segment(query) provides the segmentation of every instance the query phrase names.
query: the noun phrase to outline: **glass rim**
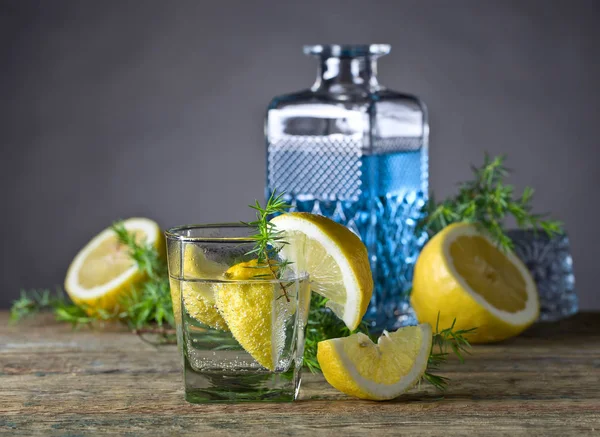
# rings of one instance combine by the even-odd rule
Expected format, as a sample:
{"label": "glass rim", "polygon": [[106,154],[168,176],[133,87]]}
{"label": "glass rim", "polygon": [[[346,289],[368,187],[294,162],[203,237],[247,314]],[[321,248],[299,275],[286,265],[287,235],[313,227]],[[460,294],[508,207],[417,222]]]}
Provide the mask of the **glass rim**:
{"label": "glass rim", "polygon": [[389,54],[391,50],[391,44],[316,44],[314,45],[304,45],[303,50],[304,54],[308,55],[323,56],[327,56],[347,58],[363,56],[372,56],[377,57]]}
{"label": "glass rim", "polygon": [[168,240],[171,240],[185,242],[196,242],[200,243],[204,242],[209,243],[255,243],[255,240],[247,236],[243,237],[218,237],[190,236],[182,235],[182,232],[197,229],[229,229],[233,228],[248,229],[248,226],[240,223],[230,222],[223,223],[196,224],[186,225],[182,225],[169,228],[163,232]]}

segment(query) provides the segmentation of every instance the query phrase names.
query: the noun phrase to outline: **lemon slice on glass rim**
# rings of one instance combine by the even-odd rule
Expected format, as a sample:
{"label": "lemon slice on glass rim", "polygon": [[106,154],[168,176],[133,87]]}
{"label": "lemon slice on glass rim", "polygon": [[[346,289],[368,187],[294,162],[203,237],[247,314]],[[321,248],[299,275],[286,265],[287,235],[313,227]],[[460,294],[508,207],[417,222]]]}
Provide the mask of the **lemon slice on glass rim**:
{"label": "lemon slice on glass rim", "polygon": [[368,307],[373,292],[373,281],[366,248],[359,238],[346,227],[320,215],[306,213],[292,212],[275,217],[271,221],[278,231],[284,232],[284,238],[288,243],[281,248],[282,257],[292,262],[291,267],[300,272],[309,272],[312,292],[313,291],[329,299],[327,305],[346,325],[351,330],[357,329]]}

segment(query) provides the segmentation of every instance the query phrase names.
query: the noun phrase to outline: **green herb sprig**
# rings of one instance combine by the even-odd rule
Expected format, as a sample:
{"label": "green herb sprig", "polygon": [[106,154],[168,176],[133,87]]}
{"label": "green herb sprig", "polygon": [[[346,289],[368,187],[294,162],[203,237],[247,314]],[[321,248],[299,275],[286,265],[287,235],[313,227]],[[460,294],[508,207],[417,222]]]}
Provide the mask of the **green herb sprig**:
{"label": "green herb sprig", "polygon": [[94,319],[88,315],[82,307],[78,306],[71,302],[59,286],[54,292],[48,289],[32,290],[27,292],[22,290],[19,298],[13,302],[10,312],[10,322],[16,322],[31,317],[43,311],[52,311],[57,321],[68,322],[74,325],[78,325],[91,323]]}
{"label": "green herb sprig", "polygon": [[426,382],[432,385],[437,389],[441,391],[445,391],[450,379],[433,373],[439,371],[440,367],[447,362],[450,351],[456,355],[461,363],[464,363],[464,355],[469,354],[471,346],[466,337],[467,334],[474,333],[477,328],[473,328],[465,330],[453,330],[457,319],[454,319],[451,326],[440,331],[439,326],[440,313],[438,313],[435,332],[432,339],[432,345],[426,370],[422,377],[422,381]]}
{"label": "green herb sprig", "polygon": [[474,179],[460,184],[458,194],[437,204],[432,195],[426,207],[427,215],[420,223],[419,228],[425,230],[432,236],[450,224],[458,222],[465,222],[474,223],[487,232],[496,242],[499,247],[505,250],[513,249],[513,241],[506,235],[505,221],[509,216],[513,216],[519,228],[532,228],[536,230],[540,229],[545,232],[551,237],[562,233],[562,223],[558,221],[545,219],[546,214],[533,214],[531,203],[534,191],[531,187],[526,187],[520,196],[515,197],[515,188],[504,181],[511,171],[504,165],[505,156],[498,156],[492,159],[486,154],[483,165],[479,168],[472,167]]}
{"label": "green herb sprig", "polygon": [[[251,222],[242,222],[243,224],[256,229],[256,233],[250,236],[255,242],[254,248],[246,253],[246,255],[256,255],[257,259],[257,264],[255,268],[268,268],[271,275],[254,275],[255,278],[268,277],[275,279],[282,279],[288,266],[292,263],[287,260],[281,260],[279,255],[284,245],[290,244],[285,239],[283,231],[278,231],[274,224],[270,222],[270,218],[277,214],[285,213],[290,207],[283,199],[284,193],[277,194],[274,190],[266,203],[265,207],[261,206],[257,199],[254,204],[248,206],[256,211],[256,220]],[[280,281],[280,285],[283,295],[288,302],[290,301],[287,289],[285,283]]]}

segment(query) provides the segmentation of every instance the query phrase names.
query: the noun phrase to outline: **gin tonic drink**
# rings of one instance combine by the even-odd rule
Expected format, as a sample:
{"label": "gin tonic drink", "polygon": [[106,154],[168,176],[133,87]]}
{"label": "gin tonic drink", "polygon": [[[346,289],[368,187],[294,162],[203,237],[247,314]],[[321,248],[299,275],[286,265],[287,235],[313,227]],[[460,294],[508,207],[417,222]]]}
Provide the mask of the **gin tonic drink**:
{"label": "gin tonic drink", "polygon": [[259,401],[292,401],[297,397],[300,383],[305,331],[310,295],[308,276],[273,260],[259,263],[256,254],[250,253],[256,242],[249,237],[253,229],[235,224],[197,225],[172,228],[166,232],[171,290],[176,322],[178,347],[181,356],[186,400],[193,403]]}

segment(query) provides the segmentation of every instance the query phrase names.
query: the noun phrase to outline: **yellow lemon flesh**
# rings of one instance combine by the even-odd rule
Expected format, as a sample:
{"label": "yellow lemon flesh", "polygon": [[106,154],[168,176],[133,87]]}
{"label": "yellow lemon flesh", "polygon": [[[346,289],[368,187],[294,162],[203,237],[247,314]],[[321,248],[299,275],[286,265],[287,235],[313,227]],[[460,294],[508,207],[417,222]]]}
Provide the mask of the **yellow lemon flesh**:
{"label": "yellow lemon flesh", "polygon": [[278,268],[275,261],[270,260],[271,269],[265,265],[259,267],[257,258],[250,261],[239,263],[231,267],[223,274],[226,279],[239,280],[262,279],[274,279],[274,272],[277,272]]}
{"label": "yellow lemon flesh", "polygon": [[176,320],[180,319],[180,292],[186,312],[194,319],[213,329],[228,331],[228,327],[217,308],[214,295],[214,284],[204,280],[210,279],[224,279],[223,275],[227,269],[226,265],[207,259],[200,248],[192,244],[186,244],[184,251],[183,264],[182,268],[184,280],[180,281],[171,277],[171,294]]}
{"label": "yellow lemon flesh", "polygon": [[253,284],[251,279],[257,275],[269,274],[270,268],[256,268],[258,262],[254,260],[249,262],[237,264],[226,271],[225,278],[246,281],[241,283],[222,283],[216,286],[216,305],[235,339],[260,365],[270,370],[276,370],[285,342],[285,323],[294,312],[293,301],[289,302],[282,296],[282,290],[277,282],[272,283],[258,280]]}
{"label": "yellow lemon flesh", "polygon": [[[146,275],[139,269],[129,255],[129,248],[119,242],[116,234],[111,228],[107,228],[91,240],[76,256],[69,267],[65,281],[65,290],[73,301],[84,308],[91,314],[101,310],[110,313],[118,311],[126,302],[127,295],[133,292],[135,286],[146,280]],[[131,218],[122,222],[128,232],[133,233],[138,243],[144,242],[151,245],[163,256],[165,251],[162,233],[158,224],[151,220],[144,218]]]}
{"label": "yellow lemon flesh", "polygon": [[478,343],[500,341],[518,334],[527,328],[539,317],[539,299],[533,279],[524,264],[510,251],[504,252],[496,247],[492,240],[473,225],[462,223],[448,226],[430,240],[423,249],[415,265],[411,303],[419,321],[435,325],[439,311],[440,317],[439,328],[449,327],[456,318],[455,329],[477,328],[476,332],[468,337],[471,342]]}
{"label": "yellow lemon flesh", "polygon": [[[171,280],[171,288],[172,298],[180,293],[183,299],[185,309],[189,316],[211,328],[223,331],[229,330],[225,321],[219,312],[214,297],[214,289],[215,285],[206,283],[179,281]],[[174,289],[173,282],[177,283]]]}
{"label": "yellow lemon flesh", "polygon": [[343,320],[349,329],[353,330],[357,328],[368,307],[373,292],[373,282],[366,248],[359,238],[347,228],[331,220],[319,215],[295,212],[280,215],[271,220],[277,230],[285,232],[285,240],[290,244],[282,246],[281,255],[292,263],[291,267],[300,272],[309,272],[312,290],[329,299],[327,306],[339,317]]}
{"label": "yellow lemon flesh", "polygon": [[385,330],[375,345],[366,334],[359,333],[346,337],[319,342],[317,356],[325,379],[335,388],[349,395],[364,399],[379,400],[393,399],[410,389],[419,381],[426,369],[432,342],[432,332],[429,323],[403,328],[390,333]]}

